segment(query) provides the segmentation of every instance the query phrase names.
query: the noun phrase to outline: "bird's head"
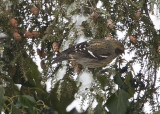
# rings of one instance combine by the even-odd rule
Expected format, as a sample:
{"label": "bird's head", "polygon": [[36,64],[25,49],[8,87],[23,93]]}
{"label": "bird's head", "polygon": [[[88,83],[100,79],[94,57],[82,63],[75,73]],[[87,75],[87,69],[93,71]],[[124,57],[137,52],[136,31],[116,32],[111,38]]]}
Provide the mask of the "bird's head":
{"label": "bird's head", "polygon": [[121,42],[113,40],[112,39],[113,43],[113,47],[115,48],[115,53],[118,55],[122,54],[123,52],[124,54],[124,46]]}

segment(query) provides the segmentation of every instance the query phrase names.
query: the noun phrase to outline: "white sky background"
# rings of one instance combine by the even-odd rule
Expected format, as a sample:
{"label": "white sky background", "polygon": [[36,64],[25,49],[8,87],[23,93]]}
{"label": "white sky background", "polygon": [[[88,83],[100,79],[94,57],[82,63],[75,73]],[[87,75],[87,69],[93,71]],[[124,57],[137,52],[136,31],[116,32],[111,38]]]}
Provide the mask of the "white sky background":
{"label": "white sky background", "polygon": [[[89,88],[90,87],[93,80],[92,75],[92,74],[87,71],[86,71],[81,74],[80,75],[78,79],[80,83],[81,81],[82,83],[82,85],[79,90],[78,93],[82,93],[86,92],[85,88]],[[72,108],[77,107],[75,108],[79,111],[81,111],[80,105],[81,107],[81,101],[82,97],[79,98],[77,98],[67,107],[67,111],[70,111]],[[82,22],[86,20],[87,18],[82,15],[74,15],[72,19],[75,23],[76,21],[77,29],[80,29],[79,26]],[[150,14],[151,20],[152,20],[154,25],[155,25],[155,29],[160,30],[160,14],[159,17],[155,15]],[[67,63],[64,63],[64,66],[63,68],[59,70],[59,71],[58,75],[62,77],[57,77],[57,80],[62,79],[65,74],[66,70],[66,66],[65,65]],[[128,54],[126,49],[125,53],[124,58],[128,61],[132,60],[132,57],[134,57],[134,52]],[[36,57],[34,60],[39,67],[38,67],[41,72],[42,70],[40,66],[40,62],[41,60],[37,54]],[[140,66],[141,65],[135,64],[134,63],[133,68],[136,74],[139,72]],[[80,36],[79,36],[77,41],[75,42],[78,43],[82,42],[86,40],[84,36],[82,35]],[[50,79],[46,82],[47,86],[47,91],[50,91],[52,83],[51,84],[51,79]],[[144,108],[145,112],[151,113],[150,110],[151,108],[147,102],[144,106],[148,108]],[[126,32],[123,32],[117,31],[118,38],[120,39],[124,37],[125,33]],[[82,108],[85,110],[87,108],[88,104],[87,100],[84,104],[84,106]],[[65,42],[64,47],[64,49],[68,48],[68,42]],[[96,6],[99,8],[100,8],[102,4],[99,2],[100,3]],[[158,75],[160,79],[160,71],[159,69],[157,77]],[[95,105],[97,104],[95,101]],[[35,49],[36,51],[36,48]]]}

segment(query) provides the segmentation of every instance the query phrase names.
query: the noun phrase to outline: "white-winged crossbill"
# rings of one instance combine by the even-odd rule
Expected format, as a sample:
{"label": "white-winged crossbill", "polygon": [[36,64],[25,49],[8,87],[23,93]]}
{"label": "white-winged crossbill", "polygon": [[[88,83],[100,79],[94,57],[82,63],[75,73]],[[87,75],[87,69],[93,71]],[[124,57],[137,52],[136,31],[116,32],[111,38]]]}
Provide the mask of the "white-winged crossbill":
{"label": "white-winged crossbill", "polygon": [[119,55],[123,53],[124,51],[124,46],[121,42],[114,40],[97,39],[93,39],[95,40],[87,41],[83,42],[69,48],[63,51],[60,55],[55,58],[54,59],[53,63],[62,62],[60,61],[67,60],[74,60],[79,64],[80,64],[85,67],[92,68],[102,67],[107,65],[108,64],[115,58]]}

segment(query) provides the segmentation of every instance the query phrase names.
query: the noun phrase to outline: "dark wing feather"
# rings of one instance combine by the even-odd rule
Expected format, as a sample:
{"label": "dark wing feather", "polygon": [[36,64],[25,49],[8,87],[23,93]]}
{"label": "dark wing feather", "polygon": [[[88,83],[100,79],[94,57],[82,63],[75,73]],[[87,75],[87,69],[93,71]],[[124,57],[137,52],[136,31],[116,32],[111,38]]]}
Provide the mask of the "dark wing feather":
{"label": "dark wing feather", "polygon": [[[76,46],[71,47],[71,49],[69,50],[73,50],[69,52],[73,52],[74,54],[76,53],[78,55],[83,55],[83,57],[88,58],[94,59],[98,59],[100,60],[105,59],[112,54],[108,52],[110,52],[110,49],[106,49],[108,46],[106,46],[106,43],[109,45],[109,42],[105,40],[99,39],[94,39],[96,40],[86,41],[81,43],[76,45]],[[71,54],[73,53],[68,53]],[[107,52],[109,53],[106,53]]]}
{"label": "dark wing feather", "polygon": [[[88,45],[88,50],[92,50],[92,53],[99,59],[105,59],[109,56],[111,55],[112,46],[110,46],[110,44],[108,40],[104,40],[100,39],[102,40],[95,39],[97,40],[93,40],[91,41],[89,47]],[[111,48],[108,48],[109,47]]]}
{"label": "dark wing feather", "polygon": [[84,51],[86,50],[84,48],[88,47],[88,45],[87,41],[80,43],[74,46],[72,46],[69,48],[63,51],[62,54],[64,53],[71,54]]}
{"label": "dark wing feather", "polygon": [[111,45],[108,43],[110,42],[105,40],[99,39],[101,40],[95,39],[97,40],[86,41],[78,44],[74,46],[72,46],[69,48],[63,51],[58,57],[54,58],[54,59],[53,63],[60,62],[64,60],[72,59],[72,61],[75,57],[75,59],[80,57],[94,59],[98,59],[100,60],[105,59],[112,54],[110,53],[108,53],[112,50],[107,48],[107,47],[111,47],[111,46],[106,46],[106,42],[109,45]]}
{"label": "dark wing feather", "polygon": [[60,55],[55,58],[54,58],[52,63],[55,63],[60,62],[64,60],[72,59],[72,57],[71,59],[69,55],[73,55],[71,54],[75,55],[76,53],[79,54],[77,53],[85,54],[85,49],[83,48],[88,46],[87,40],[86,42],[83,42],[78,44],[74,46],[72,46],[69,48],[60,53]]}

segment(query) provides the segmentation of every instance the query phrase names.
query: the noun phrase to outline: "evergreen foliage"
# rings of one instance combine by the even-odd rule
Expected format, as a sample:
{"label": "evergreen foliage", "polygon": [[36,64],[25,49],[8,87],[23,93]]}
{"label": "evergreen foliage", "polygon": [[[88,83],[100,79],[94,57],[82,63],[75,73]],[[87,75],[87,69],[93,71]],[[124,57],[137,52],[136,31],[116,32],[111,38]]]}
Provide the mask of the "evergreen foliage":
{"label": "evergreen foliage", "polygon": [[[150,13],[159,16],[160,6],[160,2],[157,0],[83,0],[6,0],[0,0],[0,32],[6,35],[5,40],[0,44],[3,49],[3,53],[0,59],[0,112],[18,114],[28,113],[31,114],[51,114],[80,113],[73,109],[71,112],[66,112],[66,108],[76,98],[82,98],[81,105],[82,107],[87,100],[89,105],[87,109],[82,111],[81,113],[96,114],[144,114],[144,105],[148,102],[151,107],[151,112],[158,113],[159,112],[159,78],[157,74],[160,63],[160,54],[157,50],[160,45],[160,30],[155,29],[154,25],[150,17]],[[86,71],[93,75],[93,81],[90,86],[81,91],[81,87],[83,83],[79,82],[79,77],[87,69],[75,69],[73,64],[70,62],[54,65],[52,65],[53,58],[58,53],[70,46],[76,44],[82,37],[87,40],[105,38],[109,38],[121,41],[125,46],[126,51],[124,52],[127,54],[135,53],[131,61],[127,61],[123,55],[119,57],[111,64],[103,68],[89,69]],[[48,79],[51,79],[51,91],[46,91],[46,83]],[[52,47],[53,42],[57,42],[58,51],[55,51]],[[136,73],[135,71],[134,64],[138,64],[140,67]],[[125,35],[120,39],[117,32],[121,32]],[[37,56],[41,59],[40,63],[34,61]],[[41,70],[38,70],[36,63],[40,64]],[[100,3],[102,3],[101,8],[96,5]],[[76,71],[77,73],[78,78],[75,79]],[[97,103],[96,107],[91,106]],[[20,89],[17,85],[21,85]]]}

